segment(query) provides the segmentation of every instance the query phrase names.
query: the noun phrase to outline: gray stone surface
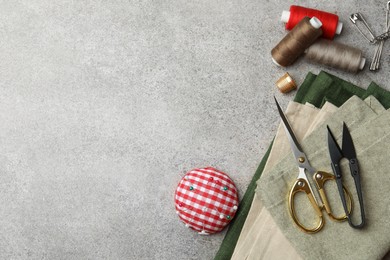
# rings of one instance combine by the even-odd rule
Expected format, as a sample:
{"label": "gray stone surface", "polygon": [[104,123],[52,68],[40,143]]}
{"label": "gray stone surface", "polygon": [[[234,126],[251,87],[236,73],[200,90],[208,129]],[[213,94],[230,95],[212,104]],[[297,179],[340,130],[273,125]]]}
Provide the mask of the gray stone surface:
{"label": "gray stone surface", "polygon": [[[274,134],[279,120],[272,97],[276,96],[284,108],[294,94],[282,95],[276,89],[274,82],[288,70],[300,85],[308,71],[316,73],[323,69],[365,87],[373,79],[389,90],[389,43],[385,46],[382,71],[375,73],[365,70],[355,75],[310,64],[301,59],[288,69],[275,67],[270,58],[270,50],[286,33],[279,19],[282,10],[287,10],[290,4],[280,0],[274,1],[151,1],[80,1],[17,0],[0,2],[0,259],[213,259],[225,233],[205,237],[185,228],[176,216],[173,201],[175,187],[185,172],[195,167],[214,166],[228,173],[236,183],[242,196]],[[384,1],[346,1],[332,2],[300,1],[302,5],[338,13],[345,24],[343,34],[335,40],[361,48],[369,60],[374,51],[350,24],[348,17],[352,12],[362,11],[377,33],[384,22]]]}

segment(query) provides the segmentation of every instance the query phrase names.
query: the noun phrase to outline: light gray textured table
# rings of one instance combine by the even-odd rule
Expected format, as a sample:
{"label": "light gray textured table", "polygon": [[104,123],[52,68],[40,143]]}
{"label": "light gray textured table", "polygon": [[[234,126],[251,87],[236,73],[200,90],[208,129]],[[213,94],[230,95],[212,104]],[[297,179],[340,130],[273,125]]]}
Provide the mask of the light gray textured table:
{"label": "light gray textured table", "polygon": [[[279,19],[282,10],[288,10],[291,3],[283,1],[182,1],[123,1],[63,1],[0,1],[0,259],[212,259],[219,247],[225,233],[205,237],[185,228],[176,216],[173,201],[175,187],[185,172],[195,167],[214,166],[228,173],[236,183],[242,196],[274,134],[279,120],[272,96],[276,95],[284,108],[294,94],[282,95],[276,89],[274,82],[288,70],[300,85],[308,71],[317,73],[322,69],[365,87],[373,80],[389,90],[390,43],[385,44],[382,71],[375,73],[366,70],[355,75],[310,64],[301,59],[288,69],[278,68],[270,60],[270,50],[286,33]],[[300,1],[300,5],[336,12],[344,23],[344,32],[335,40],[360,47],[370,61],[374,51],[350,24],[348,17],[353,12],[362,11],[376,32],[380,32],[384,19],[385,1],[346,1],[332,2]]]}

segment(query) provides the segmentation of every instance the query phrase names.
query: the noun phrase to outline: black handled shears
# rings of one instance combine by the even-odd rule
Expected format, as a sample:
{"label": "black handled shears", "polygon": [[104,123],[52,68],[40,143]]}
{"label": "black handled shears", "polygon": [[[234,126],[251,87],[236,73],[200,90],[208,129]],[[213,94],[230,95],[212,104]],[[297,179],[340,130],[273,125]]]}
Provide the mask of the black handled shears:
{"label": "black handled shears", "polygon": [[[345,213],[347,216],[349,225],[354,228],[361,229],[365,224],[365,214],[364,209],[360,175],[359,171],[358,162],[354,145],[352,139],[351,135],[345,123],[343,124],[342,148],[340,148],[328,126],[327,125],[328,133],[328,145],[332,168],[334,173],[336,177],[336,181],[338,189],[342,202]],[[354,180],[359,202],[360,206],[361,219],[361,223],[359,224],[352,223],[349,210],[348,210],[346,198],[343,189],[342,173],[340,165],[341,158],[348,158],[351,174]]]}

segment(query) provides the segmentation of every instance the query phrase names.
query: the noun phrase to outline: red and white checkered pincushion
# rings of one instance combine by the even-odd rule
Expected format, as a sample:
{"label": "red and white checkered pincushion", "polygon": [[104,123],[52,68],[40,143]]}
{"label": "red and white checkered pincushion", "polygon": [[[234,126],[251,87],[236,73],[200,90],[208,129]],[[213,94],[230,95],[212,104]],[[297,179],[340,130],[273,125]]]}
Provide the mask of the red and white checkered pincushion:
{"label": "red and white checkered pincushion", "polygon": [[206,168],[194,169],[189,172],[183,177],[179,183],[175,193],[175,205],[177,214],[186,226],[197,231],[201,234],[209,234],[221,231],[234,217],[238,207],[238,197],[237,190],[232,180],[224,173],[212,167]]}

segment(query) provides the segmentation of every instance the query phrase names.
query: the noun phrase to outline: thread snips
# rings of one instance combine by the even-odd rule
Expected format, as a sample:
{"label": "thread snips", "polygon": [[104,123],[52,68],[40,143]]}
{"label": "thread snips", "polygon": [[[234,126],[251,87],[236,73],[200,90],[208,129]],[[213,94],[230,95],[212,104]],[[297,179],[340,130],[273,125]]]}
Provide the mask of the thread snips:
{"label": "thread snips", "polygon": [[[364,209],[360,175],[356,153],[354,145],[352,139],[351,135],[345,123],[343,123],[342,144],[341,150],[328,125],[328,147],[331,160],[331,165],[336,178],[336,181],[338,189],[345,213],[347,217],[349,225],[354,228],[360,229],[364,227],[365,223],[365,214]],[[347,205],[347,201],[344,193],[343,182],[343,177],[340,165],[341,158],[346,158],[349,162],[349,166],[351,174],[354,180],[359,202],[360,208],[361,222],[358,224],[353,223]]]}
{"label": "thread snips", "polygon": [[[319,171],[312,167],[307,157],[297,139],[287,119],[275,98],[275,101],[292,150],[299,172],[296,181],[292,186],[289,193],[288,206],[290,215],[295,224],[305,233],[313,234],[319,232],[323,227],[325,222],[325,218],[322,211],[325,210],[329,218],[333,221],[340,222],[346,220],[352,209],[352,198],[349,191],[341,184],[341,188],[347,196],[348,205],[346,201],[345,207],[347,208],[347,214],[340,216],[335,216],[332,211],[325,189],[325,182],[336,180],[335,176],[329,172]],[[309,200],[318,218],[318,220],[315,227],[311,227],[301,222],[299,217],[298,217],[295,205],[295,198],[298,193],[305,194]],[[306,174],[307,172],[312,176],[312,180],[315,182],[315,186],[312,186]],[[318,198],[313,194],[315,189],[318,193]]]}

